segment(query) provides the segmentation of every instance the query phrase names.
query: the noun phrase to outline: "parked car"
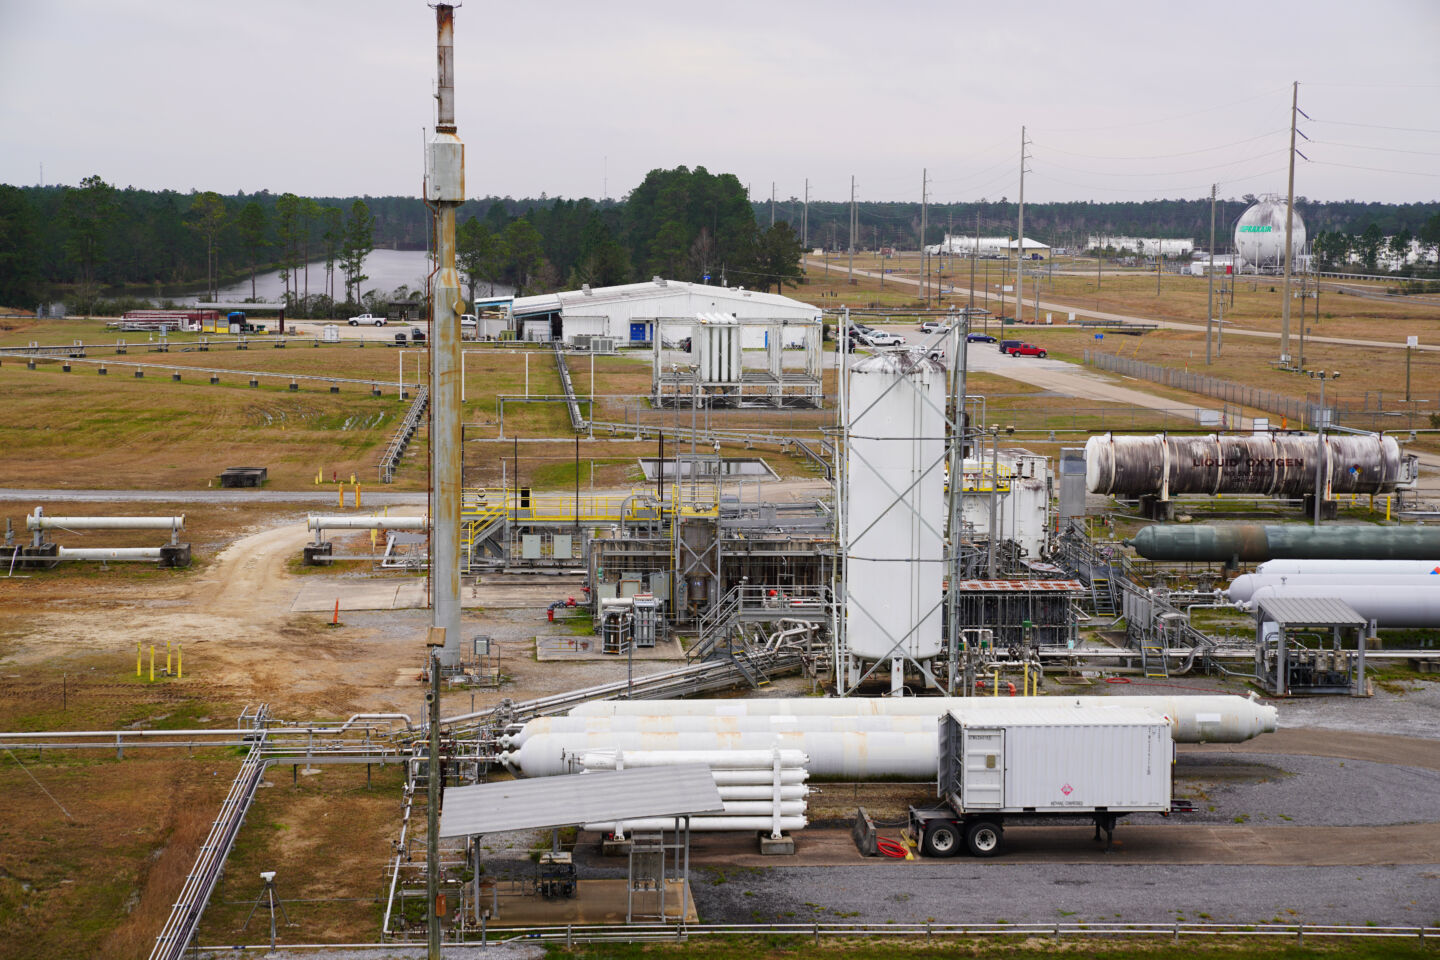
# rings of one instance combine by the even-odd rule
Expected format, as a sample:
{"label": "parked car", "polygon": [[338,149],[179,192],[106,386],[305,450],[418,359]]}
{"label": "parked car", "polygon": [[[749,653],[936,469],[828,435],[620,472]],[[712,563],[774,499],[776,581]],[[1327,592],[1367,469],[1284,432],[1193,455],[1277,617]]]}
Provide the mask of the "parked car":
{"label": "parked car", "polygon": [[459,320],[463,331],[466,328],[478,328],[478,316],[471,314],[463,314]]}
{"label": "parked car", "polygon": [[904,338],[896,334],[875,330],[867,333],[861,333],[858,337],[861,343],[870,346],[903,346],[906,342]]}
{"label": "parked car", "polygon": [[1019,346],[1023,341],[1017,339],[1013,340],[998,340],[998,348],[1000,352],[1008,354],[1012,348]]}
{"label": "parked car", "polygon": [[950,323],[942,321],[926,321],[921,324],[919,328],[921,332],[930,334],[941,333],[948,333],[952,328]]}
{"label": "parked car", "polygon": [[1032,356],[1043,358],[1047,356],[1046,351],[1042,348],[1030,343],[1021,343],[1007,351],[1012,357],[1023,356]]}
{"label": "parked car", "polygon": [[997,342],[997,337],[983,333],[971,333],[967,335],[967,342],[974,343],[993,343]]}
{"label": "parked car", "polygon": [[371,325],[377,327],[381,327],[386,325],[386,317],[366,313],[349,318],[348,323],[350,326]]}

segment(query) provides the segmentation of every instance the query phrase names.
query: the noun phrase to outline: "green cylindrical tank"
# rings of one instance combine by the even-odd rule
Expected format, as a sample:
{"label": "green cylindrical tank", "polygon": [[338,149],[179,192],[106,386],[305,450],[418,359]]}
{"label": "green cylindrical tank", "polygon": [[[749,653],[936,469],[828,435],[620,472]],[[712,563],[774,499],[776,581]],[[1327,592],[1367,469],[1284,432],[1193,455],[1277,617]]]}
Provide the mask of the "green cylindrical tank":
{"label": "green cylindrical tank", "polygon": [[1128,543],[1146,559],[1173,562],[1261,562],[1273,559],[1430,559],[1440,554],[1440,527],[1408,526],[1394,527],[1354,524],[1339,524],[1317,527],[1298,525],[1246,525],[1202,526],[1162,524],[1141,529]]}

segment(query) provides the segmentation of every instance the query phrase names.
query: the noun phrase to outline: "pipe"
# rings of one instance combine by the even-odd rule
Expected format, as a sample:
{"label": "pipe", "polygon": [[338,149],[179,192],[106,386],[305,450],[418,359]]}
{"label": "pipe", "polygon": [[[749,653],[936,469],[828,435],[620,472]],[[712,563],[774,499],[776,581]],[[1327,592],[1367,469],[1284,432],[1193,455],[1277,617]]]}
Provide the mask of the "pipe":
{"label": "pipe", "polygon": [[611,770],[621,768],[668,766],[686,764],[701,764],[710,767],[713,773],[718,770],[744,770],[755,769],[771,771],[777,761],[783,768],[803,768],[809,760],[801,751],[790,750],[774,751],[748,751],[728,750],[712,752],[678,751],[632,751],[597,751],[584,753],[580,761],[587,770]]}
{"label": "pipe", "polygon": [[167,517],[115,516],[73,517],[49,516],[38,513],[26,516],[27,528],[32,531],[57,529],[72,530],[115,530],[119,529],[142,530],[177,530],[184,527],[184,515]]}
{"label": "pipe", "polygon": [[396,516],[374,517],[311,515],[307,519],[307,530],[333,530],[356,529],[393,530],[425,530],[428,526],[428,520],[424,517],[408,517]]}
{"label": "pipe", "polygon": [[1419,575],[1436,575],[1440,580],[1440,553],[1435,558],[1411,560],[1290,559],[1269,561],[1259,564],[1254,573],[1267,575],[1284,574],[1306,575],[1343,573],[1358,576],[1370,576],[1389,575],[1396,576]]}
{"label": "pipe", "polygon": [[58,559],[63,560],[139,561],[159,561],[162,557],[162,548],[156,547],[112,548],[73,548],[58,546]]}

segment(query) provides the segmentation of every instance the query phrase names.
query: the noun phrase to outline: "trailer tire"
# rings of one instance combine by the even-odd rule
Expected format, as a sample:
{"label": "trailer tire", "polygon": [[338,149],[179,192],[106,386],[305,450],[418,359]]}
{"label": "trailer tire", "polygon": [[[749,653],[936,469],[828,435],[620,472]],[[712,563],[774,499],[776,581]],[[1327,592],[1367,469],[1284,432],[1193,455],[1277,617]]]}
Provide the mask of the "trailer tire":
{"label": "trailer tire", "polygon": [[987,820],[978,820],[969,824],[965,835],[966,847],[971,855],[977,857],[993,857],[1000,851],[1003,836],[1000,824]]}
{"label": "trailer tire", "polygon": [[926,856],[940,858],[954,857],[961,847],[961,838],[959,826],[949,822],[939,821],[931,824],[925,831],[922,843],[922,853]]}

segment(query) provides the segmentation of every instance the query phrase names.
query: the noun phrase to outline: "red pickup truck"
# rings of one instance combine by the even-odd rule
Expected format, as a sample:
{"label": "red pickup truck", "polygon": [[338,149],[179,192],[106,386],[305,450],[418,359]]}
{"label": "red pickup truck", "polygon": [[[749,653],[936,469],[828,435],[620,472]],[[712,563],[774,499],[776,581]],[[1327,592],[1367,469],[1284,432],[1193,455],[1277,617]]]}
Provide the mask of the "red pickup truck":
{"label": "red pickup truck", "polygon": [[1021,356],[1033,356],[1043,358],[1048,355],[1044,349],[1033,344],[1023,342],[1019,344],[1011,347],[1007,351],[1012,357]]}

